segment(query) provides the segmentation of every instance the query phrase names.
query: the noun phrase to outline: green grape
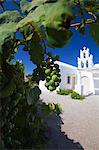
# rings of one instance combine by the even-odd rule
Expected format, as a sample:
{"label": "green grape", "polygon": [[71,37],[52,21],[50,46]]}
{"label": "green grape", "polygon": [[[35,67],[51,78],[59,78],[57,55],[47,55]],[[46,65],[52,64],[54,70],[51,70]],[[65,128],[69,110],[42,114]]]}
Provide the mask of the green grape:
{"label": "green grape", "polygon": [[55,105],[52,103],[48,103],[48,105],[50,109],[50,110],[52,113],[55,109]]}
{"label": "green grape", "polygon": [[55,86],[55,84],[53,80],[50,80],[49,83],[49,85],[54,86]]}
{"label": "green grape", "polygon": [[55,106],[57,115],[60,115],[62,112],[62,106],[60,104],[56,104],[56,108]]}
{"label": "green grape", "polygon": [[46,69],[45,72],[46,75],[50,75],[51,71],[50,69]]}
{"label": "green grape", "polygon": [[47,53],[48,56],[47,57],[45,61],[46,63],[46,67],[45,71],[46,77],[45,76],[46,81],[45,86],[46,86],[48,90],[53,91],[57,88],[55,87],[58,87],[60,82],[60,72],[59,65],[55,63],[54,63],[58,58],[58,56],[52,57],[52,53]]}
{"label": "green grape", "polygon": [[47,88],[49,86],[49,82],[46,82],[45,85]]}
{"label": "green grape", "polygon": [[57,88],[55,87],[49,86],[48,89],[51,91],[53,91]]}
{"label": "green grape", "polygon": [[49,77],[51,76],[47,76],[46,81],[49,82],[51,78]]}
{"label": "green grape", "polygon": [[56,70],[55,70],[51,72],[50,76],[52,76],[56,74]]}
{"label": "green grape", "polygon": [[57,75],[53,75],[52,78],[53,81],[58,81],[59,79]]}

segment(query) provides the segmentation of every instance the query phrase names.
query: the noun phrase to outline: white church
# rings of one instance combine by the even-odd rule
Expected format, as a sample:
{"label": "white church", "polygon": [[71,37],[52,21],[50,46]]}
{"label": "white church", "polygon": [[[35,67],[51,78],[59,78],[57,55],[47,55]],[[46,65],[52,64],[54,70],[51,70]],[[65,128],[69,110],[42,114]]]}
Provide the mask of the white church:
{"label": "white church", "polygon": [[99,64],[94,64],[93,61],[93,55],[89,53],[89,48],[83,47],[82,51],[81,49],[80,52],[80,57],[77,58],[78,64],[78,66],[77,67],[58,61],[57,60],[57,64],[59,64],[60,68],[61,78],[61,82],[59,88],[62,89],[72,89],[78,93],[85,96],[92,94],[94,94],[99,95]]}

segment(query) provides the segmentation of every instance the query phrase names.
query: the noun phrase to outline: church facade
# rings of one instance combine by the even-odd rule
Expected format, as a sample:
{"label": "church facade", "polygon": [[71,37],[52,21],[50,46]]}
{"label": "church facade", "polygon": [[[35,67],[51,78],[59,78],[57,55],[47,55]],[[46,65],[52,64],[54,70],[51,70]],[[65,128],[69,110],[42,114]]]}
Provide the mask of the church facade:
{"label": "church facade", "polygon": [[86,96],[92,94],[94,94],[99,95],[99,64],[94,64],[93,61],[93,55],[89,53],[89,48],[83,47],[82,51],[81,49],[80,52],[80,57],[77,58],[78,64],[78,66],[76,67],[62,62],[58,61],[55,63],[59,64],[60,68],[61,78],[61,82],[59,88],[62,89],[71,89],[82,95]]}

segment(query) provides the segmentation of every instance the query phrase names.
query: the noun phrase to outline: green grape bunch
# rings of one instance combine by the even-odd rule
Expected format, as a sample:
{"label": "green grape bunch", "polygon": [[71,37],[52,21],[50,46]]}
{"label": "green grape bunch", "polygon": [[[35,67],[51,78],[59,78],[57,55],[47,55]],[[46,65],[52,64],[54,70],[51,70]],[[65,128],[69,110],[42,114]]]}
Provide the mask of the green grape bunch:
{"label": "green grape bunch", "polygon": [[45,79],[45,69],[42,65],[40,66],[36,66],[38,67],[34,69],[33,72],[32,76],[32,80],[39,84],[40,79],[41,80],[44,81]]}
{"label": "green grape bunch", "polygon": [[52,57],[52,54],[51,53],[47,53],[46,65],[45,70],[45,76],[46,74],[45,79],[46,83],[45,81],[45,86],[46,86],[48,90],[52,91],[56,90],[56,89],[59,85],[60,81],[61,83],[60,75],[61,77],[60,72],[59,65],[55,63],[57,62],[54,61],[59,60],[59,57],[58,56]]}
{"label": "green grape bunch", "polygon": [[32,80],[39,84],[40,80],[45,81],[45,86],[46,86],[48,90],[52,91],[56,90],[56,89],[59,85],[60,81],[61,83],[60,75],[60,71],[59,66],[60,65],[56,64],[56,60],[59,60],[59,56],[57,55],[53,57],[52,55],[53,54],[49,52],[47,53],[46,54],[44,61],[42,61],[41,65],[38,65],[37,68],[36,67],[33,71],[32,78]]}

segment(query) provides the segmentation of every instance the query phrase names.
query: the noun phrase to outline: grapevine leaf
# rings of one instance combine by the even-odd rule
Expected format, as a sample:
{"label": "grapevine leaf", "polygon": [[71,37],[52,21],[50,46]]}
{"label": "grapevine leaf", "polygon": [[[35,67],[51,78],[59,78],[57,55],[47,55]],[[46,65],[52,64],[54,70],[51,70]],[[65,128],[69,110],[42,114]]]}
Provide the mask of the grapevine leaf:
{"label": "grapevine leaf", "polygon": [[22,15],[21,17],[18,11],[5,11],[4,13],[0,14],[0,25],[3,24],[7,23],[11,23],[11,22],[15,23],[19,22],[22,18]]}
{"label": "grapevine leaf", "polygon": [[[27,35],[32,34],[33,31],[35,30],[41,33],[45,39],[44,29],[42,29],[42,27],[40,26],[42,26],[40,22],[35,22],[37,21],[34,19],[34,14],[32,13],[28,15],[18,23],[17,28],[18,29],[20,29],[23,33],[24,31],[24,35],[25,35],[29,34]],[[32,25],[32,30],[31,28]],[[39,19],[37,20],[39,21]]]}
{"label": "grapevine leaf", "polygon": [[16,88],[16,86],[14,80],[12,79],[13,80],[9,81],[10,82],[6,85],[5,86],[2,90],[1,88],[1,91],[0,94],[1,92],[0,96],[1,98],[5,98],[13,94],[13,93]]}
{"label": "grapevine leaf", "polygon": [[31,88],[28,94],[27,99],[28,104],[30,105],[37,102],[39,99],[39,97],[41,93],[41,91],[37,85],[36,85],[32,88]]}
{"label": "grapevine leaf", "polygon": [[30,57],[30,58],[34,64],[41,64],[42,60],[43,62],[44,54],[44,50],[41,44],[37,43],[33,44],[35,43],[31,43],[31,47],[29,51]]}
{"label": "grapevine leaf", "polygon": [[[67,1],[63,0],[64,1],[54,0],[55,1],[44,0],[46,1],[42,0],[43,1],[38,0],[38,1],[35,0],[30,3],[31,5],[30,9],[28,9],[32,11],[25,17],[25,18],[20,21],[17,27],[18,28],[23,28],[23,27],[28,25],[31,24],[33,25],[34,29],[42,34],[43,33],[41,32],[45,30],[42,30],[41,31],[41,26],[45,26],[44,27],[47,32],[47,36],[52,46],[61,47],[65,45],[69,40],[72,34],[72,32],[68,30],[67,29],[65,33],[63,29],[64,28],[63,25],[64,19],[65,21],[68,17],[73,15],[73,5],[72,0],[71,1]],[[46,38],[46,34],[43,34],[44,36],[44,38]],[[57,35],[54,35],[55,33]],[[58,14],[57,12],[58,9]],[[54,34],[53,33],[54,30]],[[56,37],[57,36],[59,37]]]}
{"label": "grapevine leaf", "polygon": [[[17,127],[21,127],[21,128],[25,126],[26,122],[26,115],[24,114],[20,114],[16,116],[15,121]],[[23,113],[23,112],[22,111],[22,113]]]}
{"label": "grapevine leaf", "polygon": [[89,28],[90,28],[90,34],[98,46],[99,44],[99,22],[97,22],[92,24],[91,24]]}
{"label": "grapevine leaf", "polygon": [[[56,47],[61,47],[68,43],[69,40],[72,35],[72,32],[68,30],[65,30],[64,32],[63,27],[64,29],[63,25],[63,21],[67,19],[70,16],[72,16],[72,8],[73,8],[71,4],[69,3],[64,2],[66,1],[60,1],[56,3],[55,2],[55,6],[53,3],[53,5],[48,11],[46,17],[47,17],[45,22],[44,23],[45,27],[46,27],[48,39],[51,44]],[[57,12],[58,9],[58,14]],[[53,15],[50,15],[51,14]]]}
{"label": "grapevine leaf", "polygon": [[28,8],[30,7],[31,3],[26,0],[21,0],[20,2],[20,6],[23,13],[27,12]]}
{"label": "grapevine leaf", "polygon": [[[59,29],[57,30],[62,29],[62,24],[64,20],[65,19],[69,16],[72,16],[73,14],[73,8],[72,3],[69,3],[68,1],[68,3],[64,1],[58,1],[58,2],[52,5],[48,10],[46,16],[46,20],[44,24],[48,27],[49,26],[54,28],[58,28]],[[57,12],[58,10],[58,14]]]}
{"label": "grapevine leaf", "polygon": [[35,10],[36,8],[42,4],[42,0],[37,0],[39,1],[35,0],[32,2],[31,1],[31,5],[29,9],[28,8],[28,12],[31,10]]}
{"label": "grapevine leaf", "polygon": [[0,48],[2,46],[5,41],[5,39],[9,38],[12,39],[13,39],[14,34],[16,31],[16,24],[14,23],[6,23],[8,24],[4,24],[0,26]]}
{"label": "grapevine leaf", "polygon": [[53,113],[51,112],[48,105],[46,105],[43,103],[41,107],[42,112],[47,116],[48,116]]}
{"label": "grapevine leaf", "polygon": [[89,1],[85,1],[84,6],[84,10],[88,11],[86,12],[91,12],[96,14],[99,13],[99,5],[98,0],[87,0]]}
{"label": "grapevine leaf", "polygon": [[72,35],[72,32],[68,30],[64,31],[60,30],[58,31],[55,29],[51,28],[47,28],[47,33],[49,42],[55,47],[62,47],[66,44],[67,44],[70,39]]}
{"label": "grapevine leaf", "polygon": [[[30,10],[29,8],[29,12],[32,8],[31,7],[33,7],[33,8],[37,6],[40,6],[38,7],[30,12],[25,18],[22,22],[22,23],[20,23],[26,25],[24,23],[26,22],[26,23],[34,21],[32,22],[40,22],[41,18],[45,19],[44,18],[44,17],[46,14],[47,9],[49,8],[44,5],[42,5],[42,3],[39,1],[34,1],[29,4],[31,4]],[[39,3],[40,3],[39,5],[35,5]],[[49,5],[48,4],[48,6],[49,6]],[[27,20],[28,21],[26,21],[26,20]],[[20,25],[19,26],[20,28]],[[40,5],[40,4],[41,4],[41,5]]]}
{"label": "grapevine leaf", "polygon": [[20,102],[18,101],[22,98],[22,94],[20,93],[15,93],[14,96],[14,106],[15,106]]}
{"label": "grapevine leaf", "polygon": [[34,0],[31,2],[26,1],[28,0],[21,0],[20,2],[20,6],[23,12],[26,12],[30,13],[28,12],[33,11],[38,7],[44,4],[45,3],[50,2],[54,2],[58,0]]}
{"label": "grapevine leaf", "polygon": [[[20,21],[17,27],[18,28],[22,29],[21,31],[25,33],[23,34],[27,36],[26,41],[31,40],[29,47],[29,49],[30,59],[34,62],[32,63],[39,64],[40,64],[43,59],[44,55],[44,50],[41,43],[39,36],[38,38],[38,33],[42,33],[43,31],[44,30],[40,28],[39,24],[37,24],[37,23],[33,21],[33,14],[29,15],[26,16],[28,17],[26,17],[22,20]],[[30,35],[29,33],[30,27],[31,29]]]}
{"label": "grapevine leaf", "polygon": [[[0,15],[0,51],[2,49],[2,45],[4,44],[7,39],[8,39],[10,40],[8,41],[13,40],[15,32],[16,32],[16,28],[17,22],[19,22],[22,18],[18,12],[16,11],[7,11],[1,14]],[[11,49],[10,43],[9,41],[9,45]]]}

